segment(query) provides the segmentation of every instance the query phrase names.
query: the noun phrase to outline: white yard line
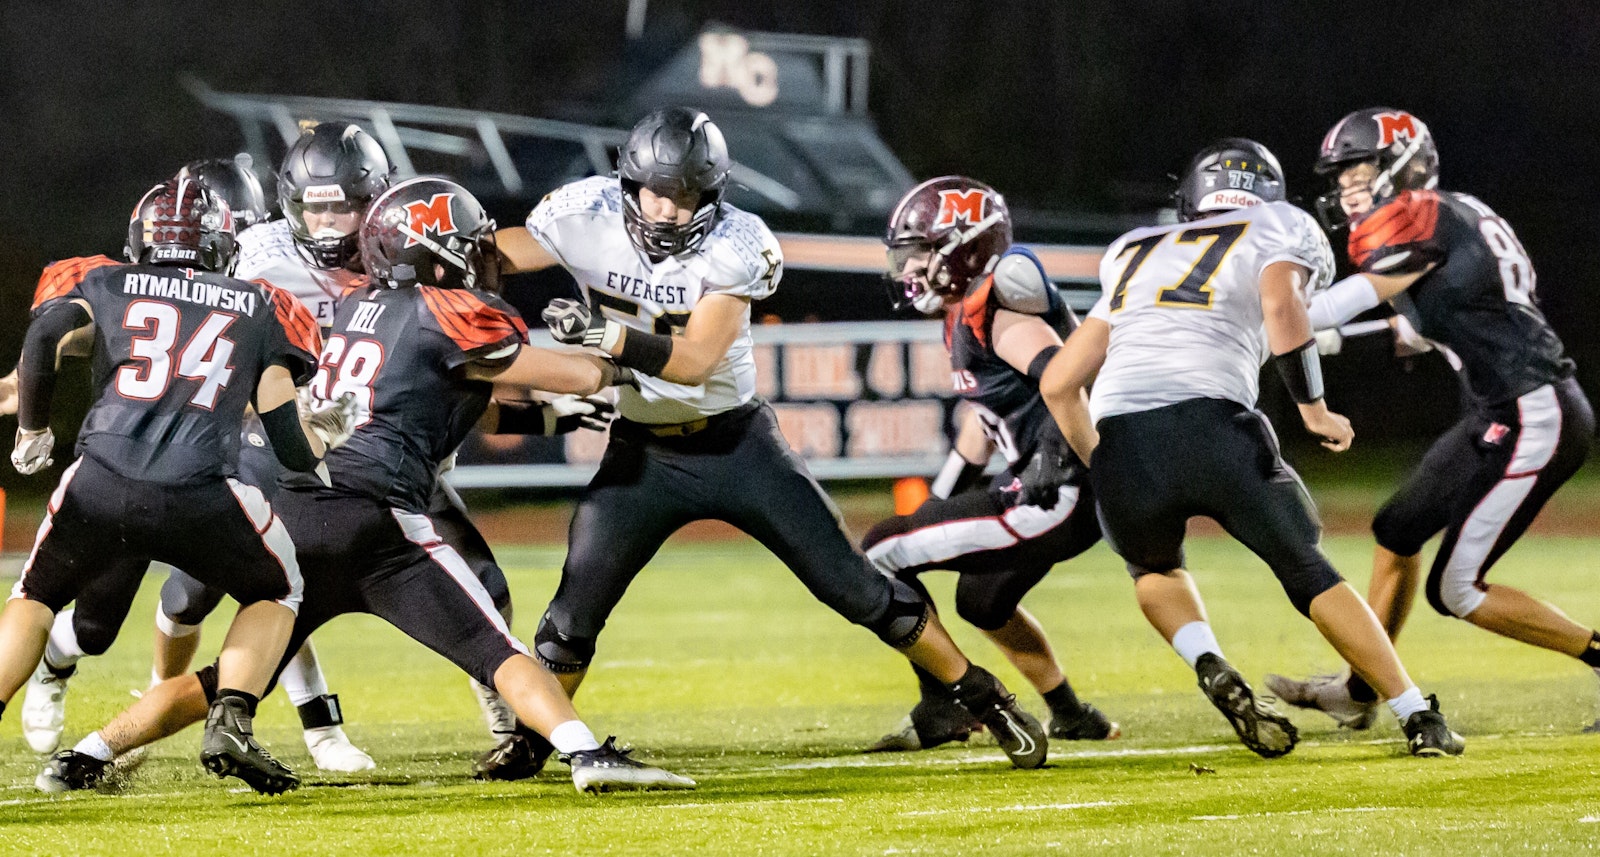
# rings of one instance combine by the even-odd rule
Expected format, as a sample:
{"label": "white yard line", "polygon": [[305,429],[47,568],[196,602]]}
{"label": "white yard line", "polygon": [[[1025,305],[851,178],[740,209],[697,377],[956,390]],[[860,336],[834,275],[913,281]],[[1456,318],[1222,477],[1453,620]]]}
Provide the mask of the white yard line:
{"label": "white yard line", "polygon": [[901,812],[899,816],[925,816],[960,813],[965,814],[976,812],[1027,812],[1069,810],[1121,806],[1125,803],[1118,801],[1091,801],[1086,802],[1004,806],[984,809],[969,807]]}
{"label": "white yard line", "polygon": [[1351,814],[1385,812],[1403,812],[1412,810],[1404,807],[1351,807],[1349,808],[1333,808],[1311,809],[1290,811],[1219,815],[1207,815],[1191,816],[1190,821],[1211,821],[1277,817],[1299,816],[1319,814]]}
{"label": "white yard line", "polygon": [[845,803],[845,799],[841,798],[819,797],[817,798],[790,798],[732,802],[709,802],[662,804],[637,808],[646,809],[677,810],[693,808],[714,808],[720,810],[734,810],[750,807],[783,804]]}

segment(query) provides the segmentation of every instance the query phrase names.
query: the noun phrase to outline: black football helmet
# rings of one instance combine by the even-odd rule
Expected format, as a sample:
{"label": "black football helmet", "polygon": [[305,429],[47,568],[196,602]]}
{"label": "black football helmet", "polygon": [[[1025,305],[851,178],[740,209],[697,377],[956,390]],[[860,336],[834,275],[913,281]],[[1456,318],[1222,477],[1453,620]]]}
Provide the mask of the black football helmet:
{"label": "black football helmet", "polygon": [[[991,270],[998,258],[1012,245],[1012,222],[1004,198],[988,184],[963,176],[953,175],[930,179],[909,190],[892,210],[884,238],[887,250],[890,299],[896,310],[912,305],[928,315],[938,310],[946,296],[963,294],[973,282]],[[925,251],[929,255],[926,270],[905,274],[908,260]]]}
{"label": "black football helmet", "polygon": [[1180,179],[1174,197],[1180,218],[1187,221],[1203,218],[1217,212],[1284,200],[1286,196],[1284,173],[1275,156],[1263,144],[1244,138],[1224,138],[1209,145],[1196,154]]}
{"label": "black football helmet", "polygon": [[181,174],[147,191],[135,207],[130,220],[124,253],[130,262],[163,265],[178,265],[225,273],[231,271],[235,259],[236,245],[234,219],[226,201],[200,183]]}
{"label": "black football helmet", "polygon": [[410,288],[418,285],[492,290],[496,255],[492,237],[496,226],[477,199],[462,186],[442,178],[420,177],[397,183],[370,204],[359,230],[359,248],[365,269],[374,281],[390,288]]}
{"label": "black football helmet", "polygon": [[253,169],[253,160],[248,153],[239,153],[232,158],[220,159],[207,159],[192,161],[181,169],[179,175],[186,175],[202,184],[225,200],[233,213],[237,230],[242,231],[267,219],[268,211],[262,187]]}
{"label": "black football helmet", "polygon": [[[618,153],[617,173],[623,189],[624,221],[630,239],[641,252],[656,260],[697,250],[716,225],[732,166],[723,134],[705,113],[686,107],[673,107],[653,112],[637,123]],[[693,214],[686,224],[650,222],[642,212],[640,189],[648,188],[654,193],[680,200],[693,198]]]}
{"label": "black football helmet", "polygon": [[278,197],[282,211],[298,247],[307,260],[320,268],[329,269],[345,266],[357,256],[357,233],[311,235],[303,217],[308,206],[329,206],[336,210],[361,212],[393,183],[394,171],[387,156],[375,139],[355,125],[329,122],[311,126],[291,145],[278,172]]}
{"label": "black football helmet", "polygon": [[1336,179],[1343,170],[1357,163],[1372,163],[1378,170],[1368,187],[1375,206],[1407,190],[1433,189],[1437,187],[1439,160],[1435,142],[1428,128],[1420,119],[1405,111],[1384,107],[1375,107],[1355,111],[1342,118],[1323,138],[1315,170],[1333,181],[1332,190],[1317,199],[1318,214],[1330,228],[1343,225],[1346,217],[1340,203],[1341,190]]}

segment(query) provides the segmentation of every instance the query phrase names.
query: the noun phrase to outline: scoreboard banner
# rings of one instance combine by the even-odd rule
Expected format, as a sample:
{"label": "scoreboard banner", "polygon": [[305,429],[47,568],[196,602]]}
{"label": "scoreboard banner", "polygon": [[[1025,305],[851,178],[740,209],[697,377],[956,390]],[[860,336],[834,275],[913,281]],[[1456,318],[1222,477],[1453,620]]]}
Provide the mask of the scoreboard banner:
{"label": "scoreboard banner", "polygon": [[[955,397],[941,321],[908,321],[753,325],[758,394],[770,403],[787,440],[819,480],[933,476],[945,460],[956,425],[959,400]],[[579,431],[553,438],[473,435],[463,447],[458,466],[446,477],[457,488],[559,487],[585,485],[596,469],[607,440],[601,432]]]}

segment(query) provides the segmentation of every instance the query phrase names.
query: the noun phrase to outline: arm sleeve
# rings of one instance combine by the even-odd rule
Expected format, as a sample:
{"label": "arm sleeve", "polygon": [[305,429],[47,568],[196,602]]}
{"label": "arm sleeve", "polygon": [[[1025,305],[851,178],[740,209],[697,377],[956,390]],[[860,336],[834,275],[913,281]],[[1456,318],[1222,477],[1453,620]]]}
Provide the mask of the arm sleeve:
{"label": "arm sleeve", "polygon": [[322,347],[320,328],[308,309],[297,298],[265,281],[260,279],[252,281],[262,288],[273,308],[276,333],[273,346],[274,350],[266,362],[282,364],[289,370],[296,386],[304,386],[316,373]]}
{"label": "arm sleeve", "polygon": [[475,361],[493,362],[515,356],[521,345],[527,343],[527,328],[518,312],[502,299],[493,294],[462,289],[443,289],[419,286],[423,298],[424,326],[444,336],[451,344],[446,348],[445,361],[447,368],[454,369]]}
{"label": "arm sleeve", "polygon": [[89,314],[79,303],[55,300],[35,316],[27,331],[18,370],[19,380],[18,422],[20,427],[35,431],[48,427],[51,402],[55,385],[57,349],[62,339],[74,330],[91,322]]}
{"label": "arm sleeve", "polygon": [[260,414],[261,420],[275,455],[284,467],[297,472],[312,472],[320,462],[311,449],[302,429],[296,402],[291,400],[270,411]]}
{"label": "arm sleeve", "polygon": [[1352,227],[1349,242],[1349,255],[1353,263],[1364,273],[1395,274],[1415,272],[1443,259],[1445,254],[1438,235],[1440,201],[1437,193],[1432,191],[1407,191],[1369,213]]}

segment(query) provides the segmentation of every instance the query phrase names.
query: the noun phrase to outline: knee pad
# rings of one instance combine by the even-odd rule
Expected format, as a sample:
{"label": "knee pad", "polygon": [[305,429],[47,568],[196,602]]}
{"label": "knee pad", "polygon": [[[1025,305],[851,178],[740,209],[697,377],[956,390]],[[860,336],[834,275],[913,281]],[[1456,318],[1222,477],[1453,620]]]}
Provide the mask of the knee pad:
{"label": "knee pad", "polygon": [[894,578],[886,578],[891,588],[891,600],[883,614],[876,620],[864,624],[884,642],[896,649],[904,649],[916,643],[926,629],[931,613],[929,605],[915,590],[904,582]]}
{"label": "knee pad", "polygon": [[972,576],[963,574],[958,583],[956,593],[956,612],[967,622],[983,631],[994,631],[1005,625],[1015,613],[1018,602],[1000,590],[998,576]]}
{"label": "knee pad", "polygon": [[534,655],[551,673],[576,673],[587,669],[593,657],[595,649],[595,640],[570,636],[559,631],[548,612],[541,620],[535,635]]}
{"label": "knee pad", "polygon": [[74,610],[71,617],[71,629],[78,651],[87,656],[96,656],[103,655],[115,641],[120,631],[120,624],[112,625],[96,620],[91,612]]}
{"label": "knee pad", "polygon": [[1319,561],[1284,570],[1274,569],[1284,590],[1297,611],[1308,618],[1311,601],[1324,592],[1344,581],[1342,577],[1324,558]]}
{"label": "knee pad", "polygon": [[1479,585],[1476,577],[1456,576],[1448,575],[1447,570],[1431,571],[1425,585],[1429,604],[1441,615],[1454,618],[1464,618],[1477,609],[1485,599],[1486,593]]}
{"label": "knee pad", "polygon": [[[214,611],[225,594],[219,589],[214,589],[184,574],[174,571],[161,589],[161,612],[176,625],[187,626],[199,626],[210,613]],[[169,636],[184,636],[181,634],[169,634]]]}

